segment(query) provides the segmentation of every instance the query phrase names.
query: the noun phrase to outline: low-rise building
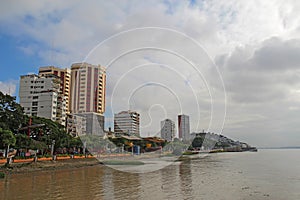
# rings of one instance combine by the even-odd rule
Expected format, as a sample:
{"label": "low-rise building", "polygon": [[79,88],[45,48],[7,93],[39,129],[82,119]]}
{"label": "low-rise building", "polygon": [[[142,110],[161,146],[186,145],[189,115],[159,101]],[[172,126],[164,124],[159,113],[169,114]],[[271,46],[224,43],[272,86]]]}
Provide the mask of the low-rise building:
{"label": "low-rise building", "polygon": [[103,136],[105,135],[104,128],[104,116],[101,114],[93,112],[89,112],[91,113],[84,113],[70,114],[68,115],[67,126],[67,132],[72,135],[76,137],[78,136],[89,135],[96,135]]}

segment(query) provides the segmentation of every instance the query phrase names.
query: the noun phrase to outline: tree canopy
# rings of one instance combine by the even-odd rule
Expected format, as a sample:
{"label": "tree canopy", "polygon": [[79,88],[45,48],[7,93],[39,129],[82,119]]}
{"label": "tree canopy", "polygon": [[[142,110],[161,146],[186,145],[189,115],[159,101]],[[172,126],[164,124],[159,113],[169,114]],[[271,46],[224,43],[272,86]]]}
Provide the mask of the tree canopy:
{"label": "tree canopy", "polygon": [[0,142],[1,140],[0,146],[6,148],[6,147],[11,145],[15,145],[16,141],[16,139],[12,132],[9,130],[5,130],[1,128],[0,129]]}
{"label": "tree canopy", "polygon": [[24,119],[25,116],[23,112],[23,108],[19,105],[21,104],[16,103],[16,98],[11,96],[7,94],[2,94],[4,93],[0,92],[0,128],[7,130],[12,130],[10,131],[14,132],[24,123],[25,117]]}

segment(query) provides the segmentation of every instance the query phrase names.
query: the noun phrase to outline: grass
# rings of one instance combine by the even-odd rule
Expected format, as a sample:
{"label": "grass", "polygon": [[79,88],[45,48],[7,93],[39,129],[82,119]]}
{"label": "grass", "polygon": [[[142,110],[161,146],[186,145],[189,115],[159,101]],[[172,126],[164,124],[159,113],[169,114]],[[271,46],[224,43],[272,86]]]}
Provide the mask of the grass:
{"label": "grass", "polygon": [[132,161],[116,160],[109,160],[101,162],[106,165],[144,165],[144,163],[140,161]]}

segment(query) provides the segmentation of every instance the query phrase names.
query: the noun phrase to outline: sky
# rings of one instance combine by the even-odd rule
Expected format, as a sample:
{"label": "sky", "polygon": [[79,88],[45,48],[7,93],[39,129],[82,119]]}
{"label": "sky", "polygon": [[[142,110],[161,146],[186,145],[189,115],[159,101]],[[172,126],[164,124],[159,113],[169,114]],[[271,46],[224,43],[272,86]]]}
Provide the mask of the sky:
{"label": "sky", "polygon": [[60,1],[56,0],[35,1],[31,0],[24,1],[4,0],[0,2],[0,53],[1,59],[0,90],[18,97],[18,86],[20,74],[37,73],[40,66],[52,65],[69,69],[72,63],[85,61],[94,64],[99,64],[107,67],[106,128],[112,125],[114,113],[130,109],[138,111],[141,115],[141,126],[142,136],[159,134],[161,120],[169,118],[177,123],[177,114],[185,114],[190,116],[191,132],[198,132],[203,130],[222,134],[258,147],[300,146],[300,24],[300,2],[296,0],[246,1],[235,0],[169,1],[103,1],[89,0],[85,1],[73,0]]}

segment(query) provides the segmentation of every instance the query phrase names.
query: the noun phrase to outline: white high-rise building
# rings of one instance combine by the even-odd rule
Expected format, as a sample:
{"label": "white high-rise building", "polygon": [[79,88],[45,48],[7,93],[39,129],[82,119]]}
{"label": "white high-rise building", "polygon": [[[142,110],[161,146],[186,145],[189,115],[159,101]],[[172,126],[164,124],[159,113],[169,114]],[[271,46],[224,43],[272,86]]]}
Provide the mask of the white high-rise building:
{"label": "white high-rise building", "polygon": [[184,141],[186,141],[190,139],[190,129],[189,116],[182,114],[183,115],[178,115],[178,134],[179,138],[183,140]]}
{"label": "white high-rise building", "polygon": [[54,75],[58,76],[60,79],[60,95],[58,101],[60,101],[64,98],[66,101],[66,112],[69,113],[69,108],[70,90],[70,75],[71,77],[70,69],[66,68],[64,69],[53,66],[46,66],[44,67],[40,67],[39,70],[39,76],[41,76]]}
{"label": "white high-rise building", "polygon": [[114,131],[116,135],[121,134],[126,134],[131,135],[140,136],[140,114],[134,111],[130,111],[130,110],[128,111],[123,111],[118,113],[114,115]]}
{"label": "white high-rise building", "polygon": [[168,141],[172,141],[174,139],[175,135],[175,124],[172,120],[168,119],[164,119],[166,120],[161,121],[161,138],[162,138]]}
{"label": "white high-rise building", "polygon": [[63,98],[58,101],[60,93],[60,80],[58,76],[52,75],[46,75],[42,77],[34,74],[30,75],[24,75],[20,77],[20,85],[19,92],[20,104],[24,109],[25,114],[29,116],[37,116],[47,118],[65,125],[66,117],[66,100]]}

